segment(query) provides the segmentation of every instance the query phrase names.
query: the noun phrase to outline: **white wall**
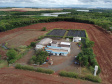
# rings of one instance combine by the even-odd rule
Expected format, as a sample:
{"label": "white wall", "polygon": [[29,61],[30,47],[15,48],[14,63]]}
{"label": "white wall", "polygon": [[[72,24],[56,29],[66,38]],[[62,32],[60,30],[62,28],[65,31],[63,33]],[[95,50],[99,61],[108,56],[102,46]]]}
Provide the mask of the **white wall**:
{"label": "white wall", "polygon": [[51,44],[51,46],[57,47],[59,45],[55,44]]}
{"label": "white wall", "polygon": [[41,49],[46,46],[40,45],[36,45],[35,49],[38,50],[39,49]]}
{"label": "white wall", "polygon": [[61,49],[65,50],[69,50],[67,51],[70,52],[70,48],[66,47],[61,47]]}

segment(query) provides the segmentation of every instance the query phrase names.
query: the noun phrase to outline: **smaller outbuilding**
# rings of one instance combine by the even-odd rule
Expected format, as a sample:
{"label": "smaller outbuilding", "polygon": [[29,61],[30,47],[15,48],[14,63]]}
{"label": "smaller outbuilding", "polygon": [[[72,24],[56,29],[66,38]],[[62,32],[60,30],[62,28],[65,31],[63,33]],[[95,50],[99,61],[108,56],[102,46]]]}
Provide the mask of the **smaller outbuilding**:
{"label": "smaller outbuilding", "polygon": [[52,39],[48,38],[45,38],[42,40],[38,43],[37,43],[35,48],[36,50],[40,49],[44,49],[45,48],[47,44],[52,43]]}
{"label": "smaller outbuilding", "polygon": [[45,38],[41,40],[38,44],[45,45],[50,44],[48,43],[52,43],[52,39],[48,38]]}
{"label": "smaller outbuilding", "polygon": [[80,42],[81,41],[81,37],[73,37],[73,42]]}

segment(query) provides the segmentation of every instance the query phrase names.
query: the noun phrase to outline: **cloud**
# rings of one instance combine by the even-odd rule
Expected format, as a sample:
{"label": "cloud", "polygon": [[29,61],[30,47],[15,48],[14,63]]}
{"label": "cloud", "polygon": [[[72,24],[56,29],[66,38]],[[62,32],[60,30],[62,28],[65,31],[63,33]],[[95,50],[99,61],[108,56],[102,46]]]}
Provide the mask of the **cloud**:
{"label": "cloud", "polygon": [[78,0],[81,2],[87,3],[88,2],[97,2],[99,0]]}
{"label": "cloud", "polygon": [[12,0],[13,2],[18,3],[34,3],[34,0]]}
{"label": "cloud", "polygon": [[75,7],[101,7],[112,8],[112,0],[0,0],[0,6],[11,6],[9,7],[14,6],[20,7],[18,6],[22,7],[20,6],[24,7],[22,6],[27,7],[66,7],[70,6]]}

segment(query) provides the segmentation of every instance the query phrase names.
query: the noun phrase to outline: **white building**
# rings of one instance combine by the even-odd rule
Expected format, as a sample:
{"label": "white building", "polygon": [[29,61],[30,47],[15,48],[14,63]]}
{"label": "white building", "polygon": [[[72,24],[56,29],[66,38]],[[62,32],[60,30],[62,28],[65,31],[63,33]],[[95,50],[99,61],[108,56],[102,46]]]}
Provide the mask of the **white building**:
{"label": "white building", "polygon": [[36,50],[45,48],[47,44],[52,43],[52,39],[48,38],[45,38],[42,40],[38,43],[37,43],[35,48]]}
{"label": "white building", "polygon": [[80,42],[81,41],[81,37],[73,37],[73,42]]}
{"label": "white building", "polygon": [[89,10],[78,10],[76,11],[85,12],[89,12]]}
{"label": "white building", "polygon": [[71,43],[69,42],[64,42],[52,41],[53,42],[46,46],[48,47],[45,48],[47,52],[52,54],[55,55],[60,56],[58,55],[67,56],[68,53],[70,53]]}

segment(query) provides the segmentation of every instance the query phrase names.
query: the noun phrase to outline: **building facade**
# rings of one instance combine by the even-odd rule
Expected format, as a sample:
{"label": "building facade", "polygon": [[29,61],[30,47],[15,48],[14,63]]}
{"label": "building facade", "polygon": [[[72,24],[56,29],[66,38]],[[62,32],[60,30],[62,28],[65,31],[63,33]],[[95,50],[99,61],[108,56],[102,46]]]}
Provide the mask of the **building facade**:
{"label": "building facade", "polygon": [[69,54],[70,52],[71,43],[67,42],[62,42],[52,41],[52,43],[48,44],[46,48],[45,49],[47,52],[57,56],[63,55],[61,56],[67,56],[68,52]]}

